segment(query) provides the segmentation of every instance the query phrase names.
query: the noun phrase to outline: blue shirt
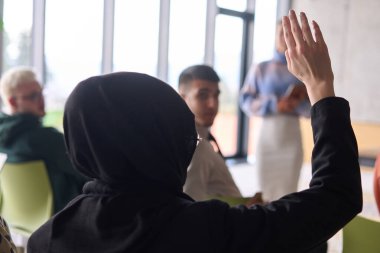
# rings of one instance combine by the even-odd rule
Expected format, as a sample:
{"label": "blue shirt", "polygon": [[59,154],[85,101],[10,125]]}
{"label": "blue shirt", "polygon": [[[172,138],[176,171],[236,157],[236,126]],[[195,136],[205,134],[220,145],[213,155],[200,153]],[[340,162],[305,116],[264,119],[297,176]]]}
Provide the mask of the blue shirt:
{"label": "blue shirt", "polygon": [[[280,97],[284,96],[289,86],[295,84],[301,84],[301,82],[293,75],[288,71],[285,55],[276,51],[273,59],[254,65],[250,70],[247,76],[240,95],[240,105],[243,111],[249,116],[253,115],[260,116],[266,116],[278,114],[277,107],[277,102]],[[299,104],[290,115],[302,115],[306,117],[310,116],[310,102],[306,100]]]}

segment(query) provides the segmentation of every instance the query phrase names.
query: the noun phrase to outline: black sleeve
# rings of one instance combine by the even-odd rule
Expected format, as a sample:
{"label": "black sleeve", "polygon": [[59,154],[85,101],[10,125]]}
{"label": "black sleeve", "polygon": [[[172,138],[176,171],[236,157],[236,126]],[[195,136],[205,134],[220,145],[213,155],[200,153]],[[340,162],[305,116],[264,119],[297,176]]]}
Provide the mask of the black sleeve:
{"label": "black sleeve", "polygon": [[342,98],[330,97],[317,102],[311,109],[311,115],[314,139],[315,143],[312,160],[312,178],[309,189],[300,192],[287,195],[280,199],[264,206],[255,205],[249,208],[242,206],[228,209],[225,218],[227,227],[222,237],[227,238],[225,246],[229,248],[229,252],[305,252],[329,239],[356,215],[362,208],[362,197],[360,171],[358,161],[357,143],[351,126],[348,102]]}

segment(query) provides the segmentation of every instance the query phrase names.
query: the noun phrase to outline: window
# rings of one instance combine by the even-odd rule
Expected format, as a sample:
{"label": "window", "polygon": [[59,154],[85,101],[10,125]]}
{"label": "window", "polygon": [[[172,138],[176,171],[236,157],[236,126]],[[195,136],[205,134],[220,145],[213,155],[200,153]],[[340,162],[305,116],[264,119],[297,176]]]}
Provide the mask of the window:
{"label": "window", "polygon": [[243,27],[243,20],[240,18],[219,14],[216,20],[215,43],[215,68],[221,79],[220,86],[221,92],[219,113],[212,128],[212,131],[217,138],[221,149],[224,155],[229,156],[234,155],[237,151],[238,112],[239,111],[238,102],[238,98],[240,87],[240,75],[242,51]]}
{"label": "window", "polygon": [[256,0],[256,9],[255,24],[254,28],[255,32],[254,40],[253,45],[254,43],[254,62],[259,62],[271,59],[273,56],[274,49],[276,20],[277,10],[276,12],[277,4],[277,0]]}
{"label": "window", "polygon": [[[224,155],[236,158],[244,156],[246,152],[246,119],[239,110],[238,99],[241,84],[252,56],[253,11],[258,5],[264,11],[267,7],[259,2],[271,2],[269,8],[273,10],[275,0],[217,0],[213,1],[203,0],[83,0],[79,1],[71,0],[62,1],[44,0],[3,0],[4,19],[3,70],[16,65],[34,65],[38,75],[42,74],[44,80],[48,115],[54,115],[52,122],[61,117],[63,106],[72,89],[85,78],[111,71],[132,71],[146,73],[161,78],[176,89],[179,75],[182,70],[191,65],[207,63],[212,65],[221,77],[220,87],[221,89],[219,113],[212,130],[217,137]],[[45,31],[32,40],[32,31]],[[260,58],[258,53],[262,52],[261,46],[253,60]],[[261,29],[255,25],[255,34]]]}
{"label": "window", "polygon": [[246,10],[247,4],[247,0],[232,0],[234,1],[228,0],[217,0],[217,3],[218,7],[223,8],[229,9],[237,11],[241,11],[241,12]]}
{"label": "window", "polygon": [[177,82],[180,72],[187,67],[191,65],[203,63],[204,55],[205,38],[206,8],[207,1],[201,0],[177,0],[175,1],[171,1],[170,22],[169,53],[168,82],[175,88],[177,88]]}
{"label": "window", "polygon": [[[255,28],[253,61],[256,63],[271,59],[273,57],[275,40],[275,34],[277,7],[277,0],[257,0],[256,5]],[[260,124],[261,118],[259,117],[251,117],[249,120],[249,125],[248,152],[248,159],[254,162],[254,140],[257,136],[254,136],[254,128]]]}
{"label": "window", "polygon": [[3,40],[3,72],[10,68],[21,65],[26,66],[31,66],[31,35],[33,19],[33,1],[27,0],[4,0],[3,14],[4,13],[3,21],[4,25]]}
{"label": "window", "polygon": [[133,0],[116,0],[115,5],[114,55],[113,53],[114,64],[113,71],[132,71],[145,73],[156,76],[157,63],[158,59],[158,40],[159,18],[160,0],[141,0],[137,1]]}
{"label": "window", "polygon": [[46,0],[45,39],[45,59],[46,67],[45,71],[47,99],[48,110],[62,109],[65,101],[71,91],[79,82],[88,77],[100,74],[101,68],[102,46],[103,20],[103,0],[83,0],[79,1],[73,0],[58,1]]}

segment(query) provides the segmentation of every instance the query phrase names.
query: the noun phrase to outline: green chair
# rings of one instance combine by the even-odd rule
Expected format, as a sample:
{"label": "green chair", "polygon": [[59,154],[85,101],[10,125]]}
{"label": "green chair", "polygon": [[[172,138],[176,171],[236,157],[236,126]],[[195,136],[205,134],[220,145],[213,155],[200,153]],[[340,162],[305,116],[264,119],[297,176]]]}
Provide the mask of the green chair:
{"label": "green chair", "polygon": [[343,229],[343,253],[380,253],[380,221],[362,217],[363,216],[356,216],[353,220],[348,223]]}
{"label": "green chair", "polygon": [[249,205],[256,204],[263,204],[262,193],[260,192],[256,192],[254,196],[250,197],[242,197],[222,196],[209,196],[209,199],[216,199],[227,203],[229,206],[246,205],[249,203]]}
{"label": "green chair", "polygon": [[43,161],[29,161],[31,162],[13,163],[5,163],[0,173],[0,188],[1,192],[0,211],[0,215],[5,219],[12,230],[25,236],[29,236],[40,226],[44,223],[52,216],[53,206],[53,196],[50,182],[45,165]]}
{"label": "green chair", "polygon": [[209,200],[210,199],[216,199],[225,202],[231,206],[242,205],[244,205],[252,198],[248,197],[240,197],[222,196],[210,196]]}

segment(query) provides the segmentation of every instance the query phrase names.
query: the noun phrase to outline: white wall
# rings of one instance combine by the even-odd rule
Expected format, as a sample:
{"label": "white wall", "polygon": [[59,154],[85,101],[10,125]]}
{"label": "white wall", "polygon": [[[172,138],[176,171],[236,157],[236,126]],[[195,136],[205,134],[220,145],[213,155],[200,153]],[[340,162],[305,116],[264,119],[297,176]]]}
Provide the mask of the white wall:
{"label": "white wall", "polygon": [[304,11],[311,19],[315,19],[320,25],[322,31],[329,48],[335,76],[336,95],[345,97],[350,102],[353,121],[380,123],[380,14],[380,0],[292,0],[292,7],[296,12]]}

